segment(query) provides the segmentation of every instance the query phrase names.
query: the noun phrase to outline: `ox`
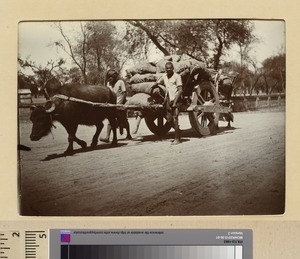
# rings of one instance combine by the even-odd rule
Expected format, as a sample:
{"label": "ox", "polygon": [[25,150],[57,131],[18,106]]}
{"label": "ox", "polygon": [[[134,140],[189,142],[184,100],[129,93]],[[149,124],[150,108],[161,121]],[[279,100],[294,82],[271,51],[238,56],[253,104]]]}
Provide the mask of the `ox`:
{"label": "ox", "polygon": [[[30,137],[32,141],[37,141],[50,133],[53,125],[53,121],[57,121],[61,123],[68,133],[68,140],[69,144],[65,152],[66,155],[73,155],[73,143],[74,141],[83,148],[87,147],[86,142],[76,137],[76,132],[79,125],[96,125],[96,131],[92,139],[91,147],[98,145],[97,144],[99,135],[103,127],[103,120],[108,119],[111,125],[113,133],[113,139],[111,145],[117,145],[117,136],[116,132],[117,122],[117,111],[115,107],[97,107],[89,104],[71,101],[72,100],[64,100],[54,96],[52,100],[47,102],[44,106],[33,106],[30,118],[33,124],[32,131]],[[60,89],[59,94],[87,101],[98,103],[107,103],[116,104],[116,95],[107,86],[71,84],[69,85],[65,85]]]}

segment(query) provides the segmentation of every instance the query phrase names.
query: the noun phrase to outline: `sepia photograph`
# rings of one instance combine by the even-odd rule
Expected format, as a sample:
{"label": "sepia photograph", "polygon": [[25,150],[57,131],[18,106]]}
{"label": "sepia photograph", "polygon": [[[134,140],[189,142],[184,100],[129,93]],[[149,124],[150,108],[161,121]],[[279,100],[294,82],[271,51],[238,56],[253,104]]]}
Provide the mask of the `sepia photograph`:
{"label": "sepia photograph", "polygon": [[25,216],[210,216],[233,215],[283,215],[285,211],[286,189],[286,40],[284,20],[227,19],[157,19],[148,20],[21,21],[18,26],[18,65],[17,76],[18,112],[18,180],[19,214]]}

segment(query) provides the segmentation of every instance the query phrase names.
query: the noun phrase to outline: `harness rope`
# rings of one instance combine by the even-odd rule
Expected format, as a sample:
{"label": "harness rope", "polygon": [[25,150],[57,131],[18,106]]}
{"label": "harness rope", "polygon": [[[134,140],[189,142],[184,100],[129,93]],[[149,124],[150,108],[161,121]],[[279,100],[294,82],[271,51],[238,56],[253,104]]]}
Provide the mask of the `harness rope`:
{"label": "harness rope", "polygon": [[120,104],[102,103],[97,103],[80,99],[79,98],[71,97],[65,95],[59,94],[55,95],[54,94],[53,98],[58,98],[67,101],[71,101],[75,102],[88,104],[93,106],[102,107],[110,107],[114,108],[117,107],[121,107],[124,105]]}

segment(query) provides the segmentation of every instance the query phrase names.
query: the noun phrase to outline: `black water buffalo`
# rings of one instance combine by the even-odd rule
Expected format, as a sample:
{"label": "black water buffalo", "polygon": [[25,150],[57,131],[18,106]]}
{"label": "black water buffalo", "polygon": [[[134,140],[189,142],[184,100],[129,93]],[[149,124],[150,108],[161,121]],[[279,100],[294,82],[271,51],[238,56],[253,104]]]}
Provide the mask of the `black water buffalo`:
{"label": "black water buffalo", "polygon": [[[78,125],[96,125],[96,131],[92,140],[91,146],[96,146],[98,142],[98,138],[103,126],[103,120],[108,119],[112,127],[113,135],[112,145],[117,145],[117,136],[116,132],[117,124],[117,111],[115,107],[98,107],[88,104],[77,102],[70,100],[65,100],[55,96],[43,106],[35,106],[31,108],[32,112],[30,118],[33,124],[32,131],[30,137],[32,141],[37,141],[49,134],[53,125],[53,121],[58,121],[63,125],[68,133],[68,140],[69,144],[65,154],[69,155],[73,154],[73,143],[74,141],[83,148],[87,146],[86,142],[77,138],[76,133]],[[70,97],[74,97],[79,99],[96,103],[107,103],[116,104],[116,95],[107,86],[71,84],[62,86],[59,92],[59,94]]]}

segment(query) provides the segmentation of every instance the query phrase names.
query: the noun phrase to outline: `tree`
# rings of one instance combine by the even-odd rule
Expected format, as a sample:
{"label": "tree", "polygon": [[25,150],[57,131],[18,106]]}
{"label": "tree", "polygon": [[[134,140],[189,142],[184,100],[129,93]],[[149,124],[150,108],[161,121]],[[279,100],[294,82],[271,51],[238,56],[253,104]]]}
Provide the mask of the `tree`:
{"label": "tree", "polygon": [[121,39],[122,43],[118,45],[121,47],[120,51],[124,52],[122,53],[127,53],[127,59],[132,59],[133,61],[138,60],[143,60],[148,59],[149,48],[151,40],[147,37],[145,37],[145,32],[142,30],[138,29],[131,24],[130,22],[126,22],[125,24],[126,28],[125,29],[125,33],[123,37],[121,37]]}
{"label": "tree", "polygon": [[[209,67],[209,43],[211,42],[212,38],[209,32],[208,28],[208,24],[206,20],[180,20],[174,23],[174,30],[177,32],[172,39],[171,37],[172,42],[171,44],[179,53],[177,54],[185,54],[190,57],[200,61],[204,61]],[[172,29],[170,26],[168,34],[172,34]]]}
{"label": "tree", "polygon": [[30,89],[32,95],[36,97],[34,98],[37,98],[38,92],[38,87],[36,83],[34,76],[30,75],[28,76],[24,74],[20,71],[18,71],[18,89]]}
{"label": "tree", "polygon": [[59,80],[55,77],[59,73],[58,71],[62,70],[62,65],[66,62],[62,59],[60,59],[56,61],[51,60],[47,62],[46,66],[44,68],[40,65],[36,65],[33,61],[29,60],[25,60],[25,61],[19,58],[18,61],[21,68],[30,68],[33,72],[35,76],[35,81],[37,85],[39,85],[43,92],[46,99],[49,99],[50,97],[48,92],[46,86],[48,82],[54,79]]}
{"label": "tree", "polygon": [[195,59],[205,61],[208,65],[212,65],[214,69],[219,69],[220,59],[224,52],[237,43],[241,45],[251,40],[253,27],[252,23],[247,20],[155,20],[139,21],[136,20],[127,22],[140,30],[144,31],[145,34],[152,42],[164,55],[177,54],[185,54]]}
{"label": "tree", "polygon": [[81,73],[78,67],[73,67],[71,68],[70,68],[68,72],[69,76],[70,83],[80,83],[81,81]]}
{"label": "tree", "polygon": [[213,58],[213,65],[214,69],[218,69],[220,64],[220,59],[224,52],[226,50],[230,49],[234,44],[238,44],[241,47],[246,45],[253,41],[253,37],[252,33],[253,29],[253,24],[248,20],[208,20],[209,26],[208,26],[211,36],[212,34],[214,47],[213,50],[214,51]]}
{"label": "tree", "polygon": [[54,44],[70,56],[74,63],[80,70],[83,80],[84,85],[90,83],[95,84],[104,83],[105,72],[110,68],[121,69],[127,59],[128,55],[127,55],[120,51],[125,44],[118,32],[115,25],[108,21],[91,21],[84,23],[80,23],[80,32],[77,32],[75,39],[68,36],[63,28],[61,23],[57,23],[56,26],[62,35],[63,41],[58,41]]}
{"label": "tree", "polygon": [[252,69],[248,69],[248,73],[250,84],[250,89],[249,93],[251,96],[254,90],[258,95],[259,93],[259,92],[264,90],[264,82],[261,68],[258,67],[257,64],[256,60],[254,58],[250,58],[247,54],[246,61],[249,65],[250,65]]}
{"label": "tree", "polygon": [[263,65],[262,72],[263,70],[263,76],[265,81],[267,93],[270,94],[276,87],[278,91],[279,92],[285,91],[285,62],[286,58],[285,54],[281,53],[279,54],[271,57],[264,60]]}
{"label": "tree", "polygon": [[145,32],[146,35],[164,55],[170,55],[170,53],[166,46],[164,46],[165,44],[166,43],[161,35],[161,32],[165,31],[166,27],[171,25],[170,21],[160,20],[149,20],[143,21],[136,20],[132,21],[128,21],[128,23],[136,27]]}
{"label": "tree", "polygon": [[92,22],[87,22],[86,26],[88,33],[88,37],[87,42],[89,46],[89,52],[88,54],[90,58],[88,64],[88,77],[91,83],[97,83],[104,82],[105,72],[109,67],[117,66],[120,65],[113,62],[115,61],[113,51],[116,41],[115,37],[116,33],[116,28],[111,22],[105,21],[100,21],[96,22],[94,21]]}
{"label": "tree", "polygon": [[31,76],[28,76],[24,74],[20,71],[18,71],[18,88],[21,89],[29,89],[34,85],[36,85],[36,82],[34,77],[30,75]]}
{"label": "tree", "polygon": [[54,23],[54,24],[61,34],[67,46],[64,45],[62,41],[58,41],[54,42],[54,44],[65,52],[79,68],[82,74],[83,80],[86,85],[87,83],[87,58],[89,47],[87,41],[88,37],[88,33],[87,29],[82,22],[81,24],[80,22],[80,34],[78,34],[74,44],[72,39],[64,32],[61,22],[57,22],[59,23]]}
{"label": "tree", "polygon": [[[140,21],[137,20],[133,21],[129,21],[128,23],[138,29],[138,31],[142,31],[145,33],[141,36],[144,38],[148,38],[165,56],[173,54],[185,54],[188,56],[202,61],[207,59],[208,41],[209,37],[207,27],[206,29],[207,23],[203,20],[154,20]],[[149,45],[150,43],[148,40],[147,42]]]}

